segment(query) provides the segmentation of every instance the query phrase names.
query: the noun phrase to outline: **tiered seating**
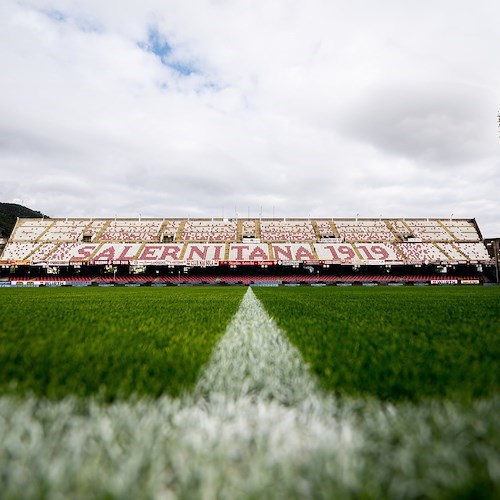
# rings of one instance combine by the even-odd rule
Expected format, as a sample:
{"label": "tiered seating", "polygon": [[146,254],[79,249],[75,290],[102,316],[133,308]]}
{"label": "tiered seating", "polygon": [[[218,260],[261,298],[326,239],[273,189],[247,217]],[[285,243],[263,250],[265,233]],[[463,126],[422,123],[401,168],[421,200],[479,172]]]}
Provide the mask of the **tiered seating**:
{"label": "tiered seating", "polygon": [[261,244],[249,243],[239,244],[231,243],[229,251],[229,261],[266,261],[270,259],[269,252],[269,248],[268,244]]}
{"label": "tiered seating", "polygon": [[355,241],[376,242],[393,241],[396,239],[394,235],[387,226],[384,221],[378,220],[360,220],[356,221],[348,220],[335,220],[334,222],[341,237],[346,241]]}
{"label": "tiered seating", "polygon": [[84,228],[83,233],[83,234],[93,236],[98,234],[102,231],[104,227],[110,223],[110,221],[108,220],[96,219],[98,220],[91,220],[89,224]]}
{"label": "tiered seating", "polygon": [[316,223],[318,228],[319,234],[321,238],[329,237],[336,237],[333,230],[329,220],[316,220]]}
{"label": "tiered seating", "polygon": [[442,226],[437,220],[428,220],[424,219],[418,220],[405,220],[406,225],[408,226],[411,232],[411,235],[423,241],[453,241],[454,239]]}
{"label": "tiered seating", "polygon": [[476,243],[455,243],[456,247],[468,257],[468,260],[474,261],[489,262],[491,261],[491,257],[490,257],[484,244],[478,242]]}
{"label": "tiered seating", "polygon": [[100,241],[128,241],[132,242],[137,241],[158,241],[159,237],[159,233],[162,222],[161,220],[113,220],[106,228],[100,237]]}
{"label": "tiered seating", "polygon": [[453,243],[440,243],[436,245],[442,250],[449,256],[452,261],[456,261],[461,262],[468,260],[458,249]]}
{"label": "tiered seating", "polygon": [[54,262],[68,262],[72,260],[87,260],[99,245],[94,243],[89,244],[75,243],[62,243],[49,257],[49,261]]}
{"label": "tiered seating", "polygon": [[51,242],[60,241],[78,241],[82,236],[83,229],[89,224],[90,220],[76,219],[74,220],[54,220],[53,224],[48,229],[39,239],[39,241]]}
{"label": "tiered seating", "polygon": [[396,246],[402,251],[405,256],[407,261],[418,263],[441,262],[449,260],[433,243],[401,243]]}
{"label": "tiered seating", "polygon": [[316,243],[314,246],[316,250],[319,260],[337,262],[351,262],[359,260],[352,244],[344,243],[339,244],[337,243]]}
{"label": "tiered seating", "polygon": [[32,262],[45,262],[62,265],[71,261],[85,261],[92,263],[116,262],[124,265],[131,262],[141,265],[185,265],[192,260],[195,267],[217,265],[219,261],[247,265],[272,265],[276,263],[322,261],[326,264],[369,265],[400,263],[416,264],[456,262],[491,262],[474,220],[402,219],[386,220],[322,219],[303,219],[226,220],[220,219],[147,219],[143,220],[123,219],[20,219],[1,256],[2,262],[9,261],[23,265]]}
{"label": "tiered seating", "polygon": [[131,243],[127,244],[121,243],[110,243],[108,244],[103,244],[93,256],[91,259],[99,261],[129,261],[135,259],[136,256],[141,246],[141,243]]}
{"label": "tiered seating", "polygon": [[30,259],[32,262],[45,260],[48,255],[49,257],[50,253],[59,245],[56,243],[46,243],[39,245],[34,252],[30,255]]}
{"label": "tiered seating", "polygon": [[374,244],[370,242],[365,244],[357,243],[354,245],[358,251],[358,253],[362,258],[363,260],[370,261],[401,261],[402,259],[396,248],[393,244],[389,243],[376,243]]}
{"label": "tiered seating", "polygon": [[480,238],[475,226],[471,221],[461,220],[455,220],[442,220],[440,221],[453,235],[458,241],[469,242],[467,241],[474,242],[480,241]]}
{"label": "tiered seating", "polygon": [[292,242],[307,241],[315,241],[316,237],[313,226],[309,220],[262,220],[260,224],[261,226],[261,240],[271,242],[283,242],[288,241]]}
{"label": "tiered seating", "polygon": [[53,221],[49,219],[27,219],[25,220],[19,220],[18,223],[13,232],[10,239],[12,241],[29,241],[34,242],[46,229],[53,224]]}
{"label": "tiered seating", "polygon": [[256,224],[254,220],[244,220],[242,224],[242,236],[245,238],[255,238],[256,236]]}
{"label": "tiered seating", "polygon": [[314,253],[309,243],[292,243],[288,244],[282,243],[280,244],[275,244],[271,245],[274,255],[274,259],[278,260],[293,261],[309,261],[316,260]]}
{"label": "tiered seating", "polygon": [[28,259],[29,255],[40,245],[37,243],[11,242],[7,244],[2,255],[2,260],[10,260],[19,261]]}
{"label": "tiered seating", "polygon": [[200,244],[186,244],[184,254],[184,260],[189,261],[199,261],[220,260],[224,260],[225,250],[225,244]]}
{"label": "tiered seating", "polygon": [[223,241],[237,241],[237,221],[209,220],[188,220],[186,223],[182,232],[182,239],[185,241]]}
{"label": "tiered seating", "polygon": [[413,234],[412,230],[406,225],[404,220],[390,220],[389,223],[393,228],[396,233],[403,239],[412,236]]}
{"label": "tiered seating", "polygon": [[165,237],[171,237],[172,241],[176,238],[179,227],[182,221],[178,220],[166,220],[168,221],[163,221],[162,229],[163,233],[162,236]]}

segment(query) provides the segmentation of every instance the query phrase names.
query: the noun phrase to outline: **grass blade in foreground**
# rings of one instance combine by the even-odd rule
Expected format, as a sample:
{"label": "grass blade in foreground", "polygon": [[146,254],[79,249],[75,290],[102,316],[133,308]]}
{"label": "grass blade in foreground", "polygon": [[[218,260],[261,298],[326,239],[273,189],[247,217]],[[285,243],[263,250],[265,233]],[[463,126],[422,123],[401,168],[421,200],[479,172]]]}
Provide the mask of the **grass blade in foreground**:
{"label": "grass blade in foreground", "polygon": [[166,398],[133,400],[104,405],[88,400],[69,399],[53,402],[42,400],[0,397],[0,443],[0,488],[2,498],[109,498],[124,499],[147,498],[169,499],[226,498],[243,499],[364,498],[368,499],[463,498],[497,499],[500,494],[499,434],[497,422],[500,406],[499,397],[468,405],[446,402],[388,405],[376,401],[346,400],[339,403],[327,397],[320,406],[287,407],[247,396],[236,400],[186,401]]}

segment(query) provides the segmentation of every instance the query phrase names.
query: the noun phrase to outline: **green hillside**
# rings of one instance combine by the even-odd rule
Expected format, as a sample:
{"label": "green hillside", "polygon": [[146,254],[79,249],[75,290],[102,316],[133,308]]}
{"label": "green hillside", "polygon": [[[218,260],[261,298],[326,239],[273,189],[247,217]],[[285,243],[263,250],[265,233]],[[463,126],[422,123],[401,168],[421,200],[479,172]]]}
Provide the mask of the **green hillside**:
{"label": "green hillside", "polygon": [[10,234],[15,225],[16,221],[18,217],[31,218],[41,218],[45,216],[41,212],[35,211],[21,205],[12,203],[0,203],[0,237],[9,237]]}

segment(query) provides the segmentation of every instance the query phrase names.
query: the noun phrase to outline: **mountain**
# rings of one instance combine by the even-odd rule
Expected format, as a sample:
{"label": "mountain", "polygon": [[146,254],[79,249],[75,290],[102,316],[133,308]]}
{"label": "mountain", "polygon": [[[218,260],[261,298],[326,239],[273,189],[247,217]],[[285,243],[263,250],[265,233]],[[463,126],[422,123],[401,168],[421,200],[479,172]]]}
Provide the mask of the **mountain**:
{"label": "mountain", "polygon": [[8,238],[10,235],[14,227],[18,217],[29,218],[37,218],[48,217],[39,211],[35,211],[21,205],[12,203],[0,203],[0,237]]}

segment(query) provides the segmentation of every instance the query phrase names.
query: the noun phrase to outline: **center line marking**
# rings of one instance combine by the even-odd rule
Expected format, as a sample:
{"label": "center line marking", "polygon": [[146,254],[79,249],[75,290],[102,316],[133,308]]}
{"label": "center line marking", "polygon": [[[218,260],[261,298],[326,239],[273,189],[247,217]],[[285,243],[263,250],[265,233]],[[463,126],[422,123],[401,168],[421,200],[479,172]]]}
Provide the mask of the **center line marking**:
{"label": "center line marking", "polygon": [[291,344],[266,311],[250,287],[246,293],[236,314],[226,330],[225,334],[216,346],[210,360],[195,389],[195,396],[207,396],[211,394],[221,394],[233,398],[252,395],[267,400],[273,400],[286,405],[296,405],[317,395],[318,391],[316,383],[298,350]]}

